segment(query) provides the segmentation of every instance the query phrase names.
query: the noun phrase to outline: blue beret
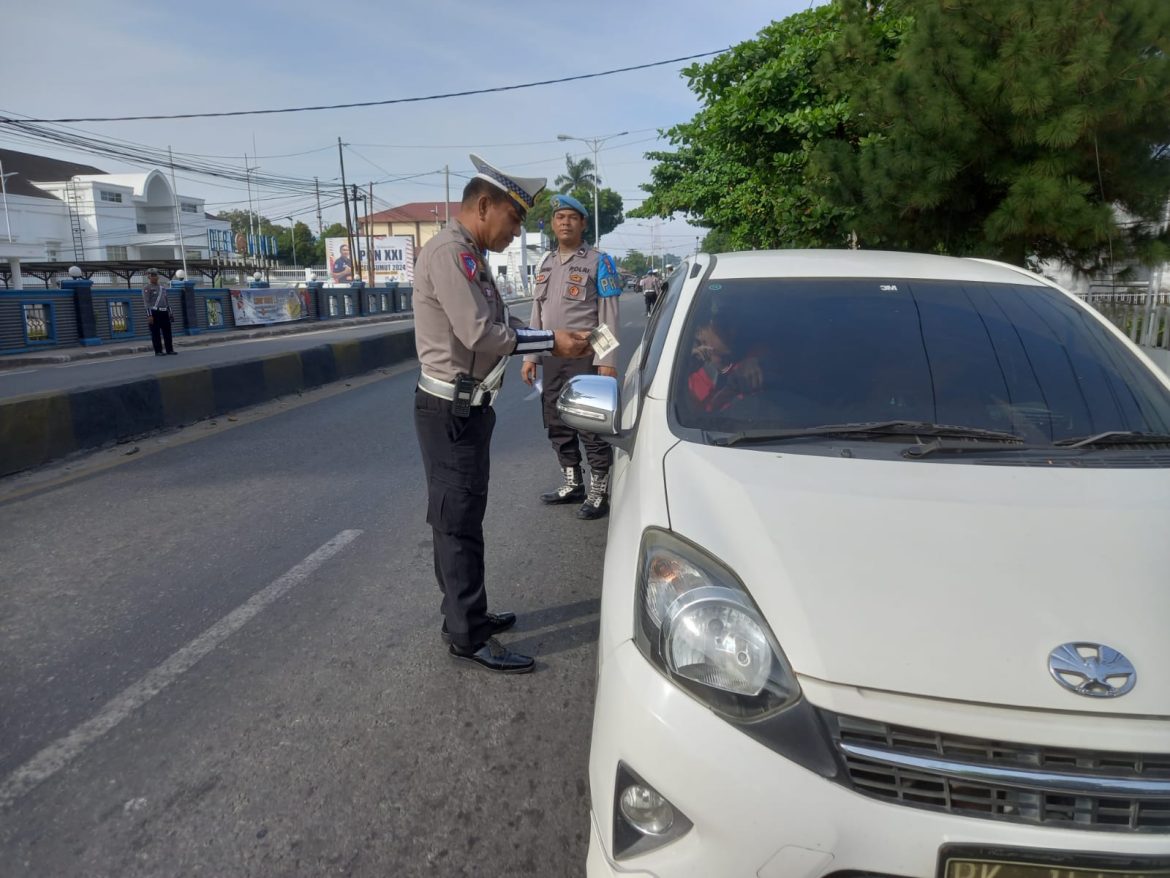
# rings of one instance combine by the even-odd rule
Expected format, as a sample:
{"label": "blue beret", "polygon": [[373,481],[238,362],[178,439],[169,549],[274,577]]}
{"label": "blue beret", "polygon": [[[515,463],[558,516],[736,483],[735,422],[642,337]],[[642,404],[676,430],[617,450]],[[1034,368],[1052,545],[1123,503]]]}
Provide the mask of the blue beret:
{"label": "blue beret", "polygon": [[585,207],[576,199],[570,195],[564,194],[555,194],[550,199],[550,203],[553,213],[561,209],[571,209],[576,211],[587,219],[589,215]]}

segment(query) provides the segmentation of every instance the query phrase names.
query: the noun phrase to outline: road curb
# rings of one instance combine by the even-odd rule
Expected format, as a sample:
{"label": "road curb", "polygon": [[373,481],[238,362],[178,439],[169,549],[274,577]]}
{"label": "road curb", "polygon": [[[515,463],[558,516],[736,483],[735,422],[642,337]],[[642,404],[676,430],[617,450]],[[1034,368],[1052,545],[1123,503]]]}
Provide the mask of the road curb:
{"label": "road curb", "polygon": [[279,353],[238,362],[171,372],[117,385],[24,396],[0,402],[0,476],[6,476],[78,452],[128,440],[157,430],[180,426],[349,377],[416,359],[414,332],[392,332],[380,336],[325,344],[292,353]]}

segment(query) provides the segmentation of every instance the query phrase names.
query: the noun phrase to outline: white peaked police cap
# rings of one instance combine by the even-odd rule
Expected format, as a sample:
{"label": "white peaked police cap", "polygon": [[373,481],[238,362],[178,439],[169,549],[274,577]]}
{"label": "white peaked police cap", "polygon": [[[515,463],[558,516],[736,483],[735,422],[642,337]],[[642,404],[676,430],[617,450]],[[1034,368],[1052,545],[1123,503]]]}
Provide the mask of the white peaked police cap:
{"label": "white peaked police cap", "polygon": [[470,158],[477,171],[476,177],[485,180],[506,192],[520,210],[522,215],[534,206],[536,196],[546,187],[547,178],[528,178],[512,176],[499,170],[475,154],[470,154]]}

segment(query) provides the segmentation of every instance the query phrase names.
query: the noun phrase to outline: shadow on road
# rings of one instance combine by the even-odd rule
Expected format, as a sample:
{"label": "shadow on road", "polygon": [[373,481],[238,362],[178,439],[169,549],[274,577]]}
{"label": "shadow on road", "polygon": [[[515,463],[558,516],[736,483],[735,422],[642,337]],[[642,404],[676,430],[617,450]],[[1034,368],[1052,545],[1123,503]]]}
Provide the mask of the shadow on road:
{"label": "shadow on road", "polygon": [[573,650],[583,645],[595,643],[598,638],[600,599],[594,598],[520,614],[514,634],[521,639],[508,638],[507,644],[510,649],[530,655],[545,656]]}

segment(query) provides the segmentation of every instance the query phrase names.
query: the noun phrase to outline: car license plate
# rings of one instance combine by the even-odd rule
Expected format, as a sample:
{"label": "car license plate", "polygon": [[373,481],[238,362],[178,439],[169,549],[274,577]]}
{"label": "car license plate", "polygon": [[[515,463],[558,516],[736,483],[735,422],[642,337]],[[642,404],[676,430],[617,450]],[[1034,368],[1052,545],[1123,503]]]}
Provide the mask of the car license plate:
{"label": "car license plate", "polygon": [[1145,869],[1129,869],[1071,868],[1065,865],[1048,865],[997,860],[967,859],[948,858],[944,864],[943,878],[1163,878],[1170,875],[1170,869],[1161,868]]}

